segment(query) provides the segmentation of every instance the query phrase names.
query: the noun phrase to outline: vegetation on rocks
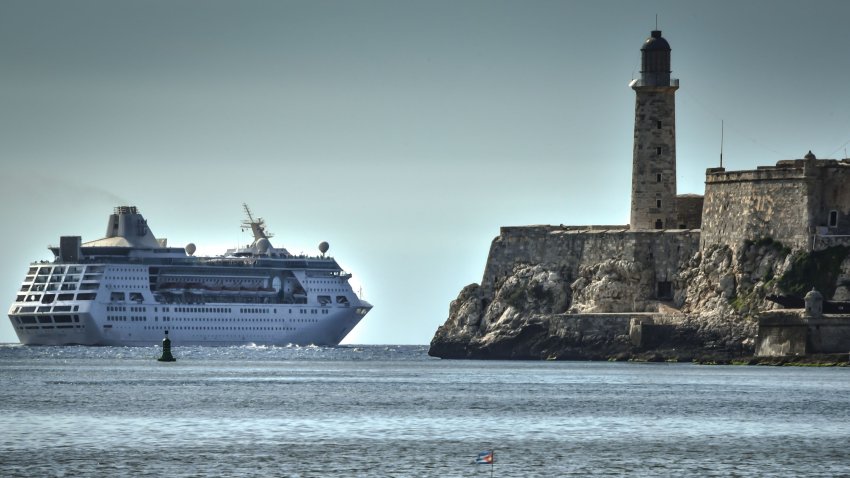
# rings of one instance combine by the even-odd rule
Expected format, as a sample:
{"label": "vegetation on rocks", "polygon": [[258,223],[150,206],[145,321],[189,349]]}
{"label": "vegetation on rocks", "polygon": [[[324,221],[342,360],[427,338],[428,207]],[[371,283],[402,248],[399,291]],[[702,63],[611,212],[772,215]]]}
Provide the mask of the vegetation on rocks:
{"label": "vegetation on rocks", "polygon": [[823,250],[811,252],[799,251],[792,256],[790,268],[778,281],[777,285],[787,294],[802,298],[809,291],[814,288],[821,292],[825,297],[833,297],[836,287],[840,285],[837,280],[841,272],[842,263],[850,256],[850,247],[842,246],[835,246]]}

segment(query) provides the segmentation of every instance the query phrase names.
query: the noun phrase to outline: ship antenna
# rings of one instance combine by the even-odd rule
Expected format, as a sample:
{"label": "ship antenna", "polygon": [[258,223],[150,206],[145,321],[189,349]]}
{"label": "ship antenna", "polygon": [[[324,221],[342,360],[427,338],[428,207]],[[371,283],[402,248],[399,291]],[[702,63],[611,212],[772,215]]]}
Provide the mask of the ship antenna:
{"label": "ship antenna", "polygon": [[243,230],[251,229],[255,240],[274,237],[274,235],[265,230],[265,224],[263,218],[259,217],[255,219],[250,209],[246,203],[243,203],[243,208],[248,218],[247,220],[243,220],[241,228]]}
{"label": "ship antenna", "polygon": [[250,222],[254,222],[254,220],[251,211],[249,207],[246,203],[243,203],[243,208],[245,212],[248,217],[248,219]]}

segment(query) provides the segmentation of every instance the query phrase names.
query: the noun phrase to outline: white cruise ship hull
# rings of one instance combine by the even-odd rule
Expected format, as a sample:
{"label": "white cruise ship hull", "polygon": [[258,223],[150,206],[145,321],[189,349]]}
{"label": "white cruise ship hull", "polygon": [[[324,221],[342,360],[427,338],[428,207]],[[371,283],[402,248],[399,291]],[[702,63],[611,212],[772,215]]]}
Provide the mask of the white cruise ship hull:
{"label": "white cruise ship hull", "polygon": [[171,312],[166,323],[158,313],[159,305],[133,305],[137,311],[122,317],[121,312],[111,312],[110,319],[106,319],[105,308],[121,309],[125,307],[96,304],[90,311],[71,315],[80,321],[69,324],[50,323],[46,314],[36,316],[36,320],[41,319],[43,323],[20,325],[15,328],[20,342],[25,345],[149,346],[160,344],[166,330],[173,345],[192,345],[221,346],[251,344],[262,345],[315,345],[330,346],[337,345],[360,321],[368,310],[363,308],[318,308],[303,306],[266,306],[230,304],[209,304],[173,307],[178,312]]}

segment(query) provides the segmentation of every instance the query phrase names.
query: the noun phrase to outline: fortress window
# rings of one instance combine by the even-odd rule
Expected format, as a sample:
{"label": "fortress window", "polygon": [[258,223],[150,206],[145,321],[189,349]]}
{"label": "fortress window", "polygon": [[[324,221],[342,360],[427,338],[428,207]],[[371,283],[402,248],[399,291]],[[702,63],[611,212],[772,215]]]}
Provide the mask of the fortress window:
{"label": "fortress window", "polygon": [[662,123],[661,121],[657,121],[656,123],[657,127],[657,129],[662,129]]}
{"label": "fortress window", "polygon": [[837,227],[838,218],[836,209],[829,212],[829,217],[828,226],[831,227]]}
{"label": "fortress window", "polygon": [[662,149],[661,147],[657,147],[656,150],[657,151],[657,155],[661,155],[662,153]]}
{"label": "fortress window", "polygon": [[662,181],[662,175],[661,173],[657,173],[656,176],[656,181],[657,183],[661,183]]}
{"label": "fortress window", "polygon": [[661,219],[657,219],[655,223],[655,229],[663,229],[663,223]]}
{"label": "fortress window", "polygon": [[661,199],[656,199],[656,206],[657,208],[661,208],[662,207],[661,204]]}

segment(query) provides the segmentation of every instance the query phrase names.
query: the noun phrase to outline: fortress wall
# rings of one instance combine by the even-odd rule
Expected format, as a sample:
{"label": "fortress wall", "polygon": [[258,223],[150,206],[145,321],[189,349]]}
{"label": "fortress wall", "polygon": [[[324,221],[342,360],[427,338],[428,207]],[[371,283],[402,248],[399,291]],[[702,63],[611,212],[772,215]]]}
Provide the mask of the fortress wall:
{"label": "fortress wall", "polygon": [[646,348],[660,346],[669,341],[674,328],[682,322],[681,317],[655,313],[587,313],[583,314],[557,314],[549,317],[550,334],[570,342],[581,342],[582,337],[591,337],[609,344],[615,344],[625,351],[629,350],[633,347]]}
{"label": "fortress wall", "polygon": [[699,229],[701,226],[701,220],[704,196],[690,194],[688,195],[680,195],[676,197],[677,227],[684,229]]}
{"label": "fortress wall", "polygon": [[719,169],[707,170],[705,196],[702,217],[702,233],[701,244],[703,248],[715,245],[727,245],[736,251],[744,241],[771,238],[791,248],[807,248],[809,241],[809,221],[811,179],[806,176],[804,168],[769,168],[747,171],[726,172]]}
{"label": "fortress wall", "polygon": [[817,353],[829,354],[838,353],[847,353],[850,340],[850,315],[842,314],[827,314],[817,318],[806,317],[801,309],[779,309],[760,313],[755,356],[778,356],[801,355]]}
{"label": "fortress wall", "polygon": [[540,264],[549,269],[560,271],[569,282],[576,279],[580,268],[613,259],[634,261],[654,273],[656,281],[672,281],[682,265],[686,263],[699,250],[699,230],[664,230],[630,231],[625,228],[614,230],[594,230],[589,226],[580,230],[555,226],[531,226],[527,227],[503,227],[499,236],[493,240],[481,285],[485,293],[491,294],[498,280],[510,275],[517,264]]}
{"label": "fortress wall", "polygon": [[[745,240],[771,238],[791,248],[807,249],[812,246],[812,236],[817,233],[814,247],[821,248],[836,244],[846,244],[848,239],[835,237],[850,235],[850,175],[850,165],[846,161],[824,160],[790,160],[778,162],[776,167],[761,167],[755,170],[727,172],[719,168],[707,170],[702,222],[702,246],[707,247],[715,244],[728,245],[735,250]],[[830,214],[835,211],[836,225],[830,225]]]}
{"label": "fortress wall", "polygon": [[606,231],[599,231],[562,229],[556,226],[531,226],[527,227],[501,227],[500,235],[493,240],[481,285],[486,290],[492,291],[497,280],[510,274],[517,264],[540,264],[549,269],[556,270],[565,269],[570,278],[574,277],[580,265],[591,262],[600,262],[610,256],[619,256],[630,255],[634,245],[624,240],[625,229]]}
{"label": "fortress wall", "polygon": [[[636,241],[649,253],[642,262],[649,268],[654,268],[655,282],[672,282],[683,266],[687,264],[699,250],[700,230],[684,230],[682,231],[670,231],[651,233],[633,233],[636,237]],[[638,257],[634,257],[636,261],[640,262]]]}
{"label": "fortress wall", "polygon": [[[816,225],[822,227],[826,226],[828,235],[850,235],[850,187],[850,165],[837,165],[823,168],[822,179],[822,189],[821,202],[816,213]],[[837,227],[829,227],[829,216],[831,211],[837,211]]]}

